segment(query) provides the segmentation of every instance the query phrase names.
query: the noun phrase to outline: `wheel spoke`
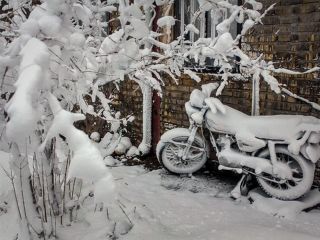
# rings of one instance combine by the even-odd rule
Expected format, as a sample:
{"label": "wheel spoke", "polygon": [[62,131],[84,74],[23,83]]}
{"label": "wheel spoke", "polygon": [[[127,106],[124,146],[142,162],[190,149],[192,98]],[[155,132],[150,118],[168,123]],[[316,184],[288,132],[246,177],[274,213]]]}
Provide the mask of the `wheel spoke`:
{"label": "wheel spoke", "polygon": [[281,184],[280,183],[276,184],[278,185],[278,189],[282,190]]}
{"label": "wheel spoke", "polygon": [[293,176],[293,181],[297,183],[301,182],[302,180],[302,178],[294,178]]}

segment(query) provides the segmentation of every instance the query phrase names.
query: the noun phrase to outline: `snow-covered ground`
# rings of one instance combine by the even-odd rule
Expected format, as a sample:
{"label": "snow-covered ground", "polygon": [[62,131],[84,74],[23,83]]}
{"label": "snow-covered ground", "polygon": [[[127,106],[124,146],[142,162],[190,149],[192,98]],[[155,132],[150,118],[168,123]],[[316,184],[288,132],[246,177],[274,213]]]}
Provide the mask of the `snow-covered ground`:
{"label": "snow-covered ground", "polygon": [[6,175],[5,171],[3,170],[9,171],[9,163],[8,158],[9,160],[9,154],[5,152],[1,151],[0,152],[0,203],[1,201],[1,196],[3,196],[7,195],[7,193],[10,187],[10,183],[9,179]]}
{"label": "snow-covered ground", "polygon": [[[77,222],[70,225],[66,223],[58,229],[59,240],[68,240],[72,239],[85,240],[119,239],[138,240],[172,240],[221,239],[225,240],[232,239],[240,240],[245,239],[299,240],[320,239],[320,210],[315,209],[307,213],[303,212],[297,216],[295,220],[290,220],[273,216],[256,209],[260,205],[251,205],[247,199],[243,198],[237,201],[232,200],[229,196],[232,186],[224,181],[202,175],[191,178],[168,175],[162,170],[148,171],[139,166],[129,167],[122,166],[112,168],[112,172],[117,184],[118,200],[110,206],[101,211],[94,203],[91,197],[83,202],[82,208],[77,213]],[[0,240],[10,240],[17,236],[15,232],[17,228],[14,221],[14,205],[10,204],[7,214],[0,215]],[[1,163],[6,158],[7,154],[1,154]],[[1,175],[0,181],[2,186],[4,179]],[[6,197],[13,203],[10,195]]]}

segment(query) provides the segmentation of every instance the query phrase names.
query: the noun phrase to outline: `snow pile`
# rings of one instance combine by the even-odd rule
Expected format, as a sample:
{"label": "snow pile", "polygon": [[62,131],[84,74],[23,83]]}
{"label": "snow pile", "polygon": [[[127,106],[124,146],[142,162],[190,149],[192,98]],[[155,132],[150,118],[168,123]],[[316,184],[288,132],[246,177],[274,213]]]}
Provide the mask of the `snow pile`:
{"label": "snow pile", "polygon": [[108,156],[103,159],[105,160],[103,160],[107,167],[108,166],[115,166],[122,165],[122,163],[118,160],[111,156]]}
{"label": "snow pile", "polygon": [[[233,186],[225,179],[221,180],[208,176],[183,177],[164,174],[161,170],[149,172],[139,166],[131,167],[123,167],[112,168],[112,175],[115,177],[119,194],[119,198],[116,203],[102,207],[87,195],[91,188],[90,186],[84,186],[83,191],[85,198],[81,198],[81,204],[78,209],[75,222],[61,226],[57,220],[57,232],[59,239],[64,240],[76,239],[87,240],[101,240],[111,238],[138,240],[142,239],[171,240],[183,239],[187,240],[234,239],[255,239],[267,240],[271,238],[275,240],[291,239],[295,240],[304,239],[316,240],[320,238],[319,215],[319,210],[313,210],[307,213],[300,214],[293,220],[278,218],[262,212],[252,207],[245,198],[235,202],[229,198],[229,192]],[[0,230],[2,239],[12,239],[16,236],[17,226],[15,220],[14,201],[10,201],[7,214],[0,216]]]}
{"label": "snow pile", "polygon": [[115,153],[121,155],[121,154],[125,154],[127,151],[128,150],[132,147],[132,144],[130,138],[126,137],[121,137],[120,141],[115,150]]}
{"label": "snow pile", "polygon": [[127,151],[126,156],[128,157],[132,157],[140,154],[140,152],[138,148],[134,146],[130,147],[131,148]]}
{"label": "snow pile", "polygon": [[113,133],[108,132],[105,135],[97,145],[103,157],[107,157],[114,153],[118,155],[126,155],[130,157],[135,155],[139,155],[139,151],[138,151],[137,147],[133,146],[131,142],[130,138],[120,135],[122,134],[116,133],[111,134]]}
{"label": "snow pile", "polygon": [[[0,205],[2,200],[6,195],[7,195],[11,187],[10,185],[10,181],[9,177],[11,172],[10,170],[9,163],[9,154],[5,152],[0,151]],[[8,173],[9,175],[9,176],[7,175]]]}
{"label": "snow pile", "polygon": [[90,134],[90,139],[91,139],[96,142],[99,142],[100,140],[100,134],[98,132],[94,132]]}
{"label": "snow pile", "polygon": [[277,199],[271,198],[266,197],[260,194],[259,192],[253,191],[248,194],[253,201],[253,207],[261,211],[275,216],[282,217],[290,219],[294,219],[303,211],[310,208],[314,207],[320,203],[320,192],[317,188],[309,192],[299,200],[291,201],[282,201]]}

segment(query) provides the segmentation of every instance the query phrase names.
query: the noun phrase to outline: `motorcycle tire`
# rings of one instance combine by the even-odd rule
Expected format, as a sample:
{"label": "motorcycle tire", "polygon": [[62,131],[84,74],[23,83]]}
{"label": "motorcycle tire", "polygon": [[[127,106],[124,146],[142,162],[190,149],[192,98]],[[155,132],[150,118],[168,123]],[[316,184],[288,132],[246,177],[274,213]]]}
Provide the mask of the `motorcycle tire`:
{"label": "motorcycle tire", "polygon": [[207,146],[202,138],[198,135],[196,135],[193,143],[190,148],[190,153],[188,158],[184,162],[180,161],[178,155],[178,151],[182,151],[185,143],[186,145],[190,134],[190,130],[182,128],[177,128],[168,131],[162,136],[160,141],[157,146],[157,156],[159,161],[166,170],[172,173],[179,174],[191,174],[197,171],[203,167],[207,160],[208,153]]}
{"label": "motorcycle tire", "polygon": [[[313,184],[315,168],[315,164],[307,160],[300,155],[295,155],[289,152],[286,146],[279,146],[275,148],[277,159],[288,165],[292,169],[293,179],[289,180],[285,180],[285,182],[281,183],[275,183],[275,181],[279,181],[274,177],[266,173],[262,173],[263,178],[257,177],[257,182],[266,193],[271,196],[281,200],[293,200],[298,198],[302,196],[308,192]],[[268,149],[267,149],[258,154],[258,158],[259,157],[270,159],[270,154]],[[266,180],[268,177],[271,181]]]}

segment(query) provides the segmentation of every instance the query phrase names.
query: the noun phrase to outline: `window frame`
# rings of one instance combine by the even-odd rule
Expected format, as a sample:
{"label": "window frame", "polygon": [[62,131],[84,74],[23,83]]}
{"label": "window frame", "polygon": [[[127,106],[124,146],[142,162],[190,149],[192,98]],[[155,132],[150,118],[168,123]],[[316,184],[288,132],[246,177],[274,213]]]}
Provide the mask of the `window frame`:
{"label": "window frame", "polygon": [[[190,23],[192,19],[192,13],[195,14],[198,1],[196,0],[188,0],[190,3],[190,13],[188,13],[185,7],[186,0],[175,0],[174,3],[173,13],[175,18],[178,20],[174,28],[174,38],[180,36],[180,33],[184,32],[184,26]],[[198,37],[195,37],[195,33],[193,32],[188,33],[187,41],[194,42],[198,39],[195,38],[214,38],[217,36],[216,27],[220,22],[227,18],[227,11],[225,11],[223,18],[217,24],[212,24],[211,12],[207,12],[201,13],[200,20],[200,27],[196,26],[199,31]],[[207,62],[210,64],[200,65],[197,63],[187,63],[186,67],[191,69],[196,72],[207,73],[217,73],[221,67],[214,67],[212,63],[214,62],[213,58]],[[234,23],[235,30],[233,33],[234,37],[241,33],[242,28],[242,24]],[[208,29],[208,23],[211,18],[210,29],[210,34],[207,33]],[[239,72],[239,68],[235,65],[233,72]],[[235,0],[238,5],[242,5],[242,0]],[[188,21],[186,21],[186,14],[190,15]],[[238,46],[241,47],[241,40]]]}

